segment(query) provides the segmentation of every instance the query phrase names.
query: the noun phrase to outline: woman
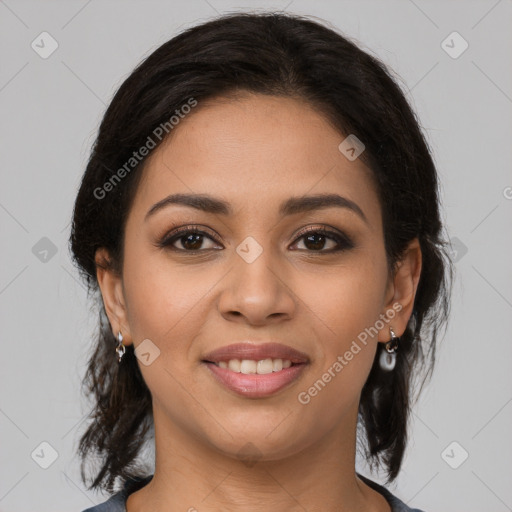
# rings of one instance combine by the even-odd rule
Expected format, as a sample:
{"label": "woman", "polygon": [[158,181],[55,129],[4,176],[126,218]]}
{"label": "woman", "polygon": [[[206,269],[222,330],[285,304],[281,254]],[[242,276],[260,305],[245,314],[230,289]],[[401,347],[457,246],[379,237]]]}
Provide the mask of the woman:
{"label": "woman", "polygon": [[[332,30],[306,18],[281,14],[234,14],[193,27],[165,43],[140,64],[119,89],[106,112],[76,199],[71,238],[72,253],[92,292],[98,292],[99,333],[84,382],[95,402],[90,425],[80,441],[83,480],[90,489],[103,489],[115,495],[90,511],[157,512],[167,510],[229,511],[298,510],[395,512],[412,510],[387,489],[355,471],[357,441],[371,468],[384,467],[390,483],[398,476],[407,442],[407,425],[415,387],[431,374],[439,330],[448,318],[451,265],[443,242],[436,169],[413,111],[384,65]],[[144,469],[139,456],[154,427],[155,461],[153,475]],[[88,485],[83,466],[93,455],[101,462]],[[113,493],[116,479],[122,488]]]}

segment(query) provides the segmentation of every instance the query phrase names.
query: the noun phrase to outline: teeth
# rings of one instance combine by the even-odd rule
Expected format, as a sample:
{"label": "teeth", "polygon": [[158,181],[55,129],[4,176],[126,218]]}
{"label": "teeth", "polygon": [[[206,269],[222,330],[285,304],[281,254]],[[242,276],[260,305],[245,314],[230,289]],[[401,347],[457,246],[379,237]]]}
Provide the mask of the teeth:
{"label": "teeth", "polygon": [[228,367],[231,371],[239,373],[241,372],[241,364],[240,360],[235,359],[228,361]]}
{"label": "teeth", "polygon": [[250,360],[242,360],[240,364],[240,372],[244,374],[253,374],[257,373],[257,365],[256,361]]}
{"label": "teeth", "polygon": [[222,368],[228,369],[236,373],[251,374],[268,374],[274,372],[280,371],[291,366],[292,364],[290,360],[276,359],[267,358],[267,359],[257,361],[244,359],[245,360],[234,359],[227,361],[221,361],[215,364]]}
{"label": "teeth", "polygon": [[255,373],[262,374],[268,374],[273,372],[273,363],[272,359],[264,359],[266,360],[262,360],[258,361],[257,366],[257,372]]}

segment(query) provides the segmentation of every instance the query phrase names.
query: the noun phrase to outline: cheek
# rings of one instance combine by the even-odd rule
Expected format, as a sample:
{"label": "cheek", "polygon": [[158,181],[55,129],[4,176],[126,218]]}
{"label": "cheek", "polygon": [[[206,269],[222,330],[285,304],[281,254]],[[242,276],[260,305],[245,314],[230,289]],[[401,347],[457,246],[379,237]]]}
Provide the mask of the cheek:
{"label": "cheek", "polygon": [[387,279],[387,269],[383,255],[381,259],[366,252],[360,252],[346,259],[343,265],[331,268],[325,272],[308,273],[300,271],[300,279],[296,279],[293,288],[302,303],[306,304],[305,312],[310,316],[309,321],[313,323],[322,339],[329,339],[331,343],[325,344],[326,352],[330,352],[330,348],[341,350],[366,329],[374,325],[382,311],[383,301]]}
{"label": "cheek", "polygon": [[203,272],[200,278],[173,264],[161,253],[147,248],[133,248],[127,252],[123,270],[125,294],[129,325],[136,345],[144,339],[148,338],[155,342],[163,353],[171,352],[173,358],[186,358],[189,342],[197,333],[198,320],[197,316],[202,302],[215,281],[211,274]]}
{"label": "cheek", "polygon": [[[170,263],[167,258],[142,250],[132,250],[125,260],[123,269],[126,304],[131,333],[136,347],[144,340],[149,339],[158,347],[159,354],[150,365],[146,366],[139,361],[139,368],[154,400],[162,404],[169,403],[171,396],[173,405],[168,411],[177,423],[182,420],[181,416],[190,406],[190,397],[188,392],[193,392],[195,384],[191,379],[191,372],[196,366],[194,347],[194,340],[201,334],[202,322],[206,315],[205,308],[208,301],[207,295],[216,282],[212,273],[197,271],[194,276],[191,272],[180,271],[179,267]],[[184,386],[189,391],[184,393]]]}
{"label": "cheek", "polygon": [[297,281],[295,290],[306,307],[302,309],[308,317],[308,335],[315,339],[317,360],[314,371],[302,388],[304,393],[302,403],[313,409],[324,410],[326,415],[325,421],[332,420],[357,399],[373,364],[377,346],[377,337],[376,324],[382,311],[382,300],[386,283],[387,269],[385,262],[375,259],[360,257],[357,263],[348,264],[324,275],[317,273]]}

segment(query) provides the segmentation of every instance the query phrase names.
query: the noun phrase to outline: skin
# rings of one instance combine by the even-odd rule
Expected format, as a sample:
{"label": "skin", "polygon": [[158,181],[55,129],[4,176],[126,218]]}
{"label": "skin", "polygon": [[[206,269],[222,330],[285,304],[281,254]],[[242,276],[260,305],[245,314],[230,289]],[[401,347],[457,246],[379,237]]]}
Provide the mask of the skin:
{"label": "skin", "polygon": [[[150,339],[161,353],[148,367],[138,362],[153,399],[156,463],[153,481],[127,499],[127,512],[194,511],[391,511],[384,497],[363,483],[355,474],[356,421],[360,393],[370,371],[378,343],[390,341],[389,325],[399,337],[404,331],[411,314],[421,269],[421,252],[417,239],[411,242],[396,273],[388,271],[384,247],[381,210],[371,174],[359,158],[350,162],[337,148],[344,137],[316,110],[298,99],[248,94],[227,101],[219,99],[201,103],[176,127],[166,141],[150,155],[127,220],[122,274],[98,267],[97,276],[113,332],[122,331],[125,345]],[[208,351],[248,339],[263,343],[271,337],[308,354],[310,362],[299,380],[269,398],[253,399],[239,396],[215,381],[201,360]],[[298,393],[308,390],[364,330],[395,304],[402,308],[335,377],[306,405],[298,402]],[[355,202],[365,214],[367,222],[348,208],[332,207],[281,217],[278,212],[281,202],[290,197],[334,192]],[[234,215],[211,214],[183,205],[169,205],[145,220],[148,209],[171,193],[204,193],[229,202]],[[196,244],[196,254],[184,247],[184,238],[174,240],[175,249],[157,247],[158,241],[170,232],[173,221],[178,227],[193,223],[210,234]],[[355,247],[332,253],[324,252],[338,245],[335,240],[309,242],[297,234],[302,227],[331,227],[350,237]],[[262,254],[250,264],[238,255],[236,247],[250,235],[264,248]],[[239,452],[249,441],[258,455],[252,463],[240,459]],[[98,265],[108,259],[108,253],[100,248],[95,255]]]}

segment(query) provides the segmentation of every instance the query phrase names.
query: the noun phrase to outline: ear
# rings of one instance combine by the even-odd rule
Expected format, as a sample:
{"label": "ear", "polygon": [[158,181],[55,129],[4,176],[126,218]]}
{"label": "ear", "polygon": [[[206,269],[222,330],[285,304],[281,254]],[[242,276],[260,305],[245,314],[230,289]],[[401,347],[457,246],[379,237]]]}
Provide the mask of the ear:
{"label": "ear", "polygon": [[[395,334],[399,337],[404,333],[413,310],[416,293],[421,273],[422,265],[422,257],[421,248],[418,239],[416,238],[410,242],[405,250],[396,270],[393,276],[390,277],[386,293],[385,308],[382,313],[389,319],[383,329],[379,330],[378,341],[386,342],[392,339],[388,328],[392,327]],[[395,312],[395,315],[390,314],[391,310]]]}
{"label": "ear", "polygon": [[115,338],[117,339],[117,333],[121,331],[123,338],[123,345],[131,345],[132,339],[128,324],[123,288],[122,277],[113,269],[108,251],[103,247],[96,250],[95,257],[97,280],[100,288],[106,312]]}

